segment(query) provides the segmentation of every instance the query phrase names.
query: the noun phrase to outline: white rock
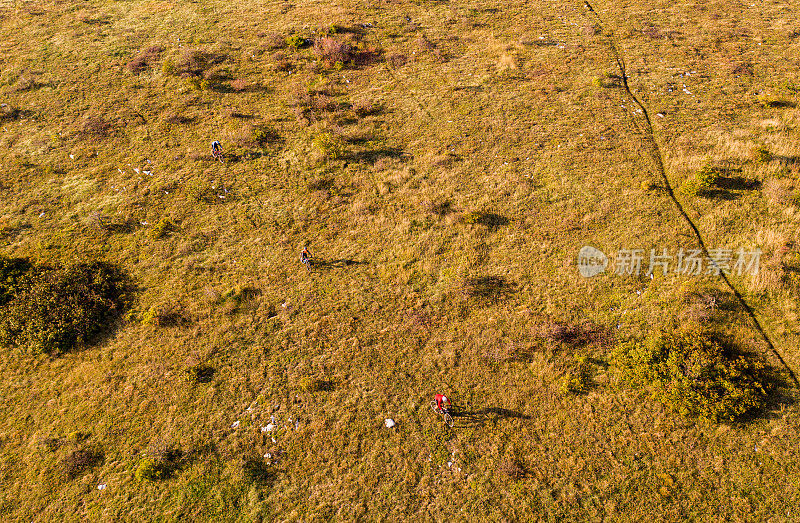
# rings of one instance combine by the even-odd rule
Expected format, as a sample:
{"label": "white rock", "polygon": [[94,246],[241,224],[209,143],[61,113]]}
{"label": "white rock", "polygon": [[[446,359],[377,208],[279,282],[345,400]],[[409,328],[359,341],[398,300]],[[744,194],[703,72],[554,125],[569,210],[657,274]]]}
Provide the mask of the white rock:
{"label": "white rock", "polygon": [[266,453],[264,456],[265,459],[271,459],[271,453]]}
{"label": "white rock", "polygon": [[385,421],[385,426],[388,428],[393,428],[396,424],[394,420],[390,418],[387,418]]}
{"label": "white rock", "polygon": [[239,419],[232,424],[232,428],[238,428],[240,424],[240,423]]}
{"label": "white rock", "polygon": [[274,430],[275,426],[274,424],[270,423],[265,427],[265,428],[267,432],[270,432]]}
{"label": "white rock", "polygon": [[266,426],[262,426],[261,429],[261,431],[262,433],[267,431],[267,427]]}
{"label": "white rock", "polygon": [[74,159],[74,155],[72,154],[71,154],[68,156],[72,159]]}
{"label": "white rock", "polygon": [[99,484],[97,487],[98,490],[102,490],[106,489],[107,484]]}

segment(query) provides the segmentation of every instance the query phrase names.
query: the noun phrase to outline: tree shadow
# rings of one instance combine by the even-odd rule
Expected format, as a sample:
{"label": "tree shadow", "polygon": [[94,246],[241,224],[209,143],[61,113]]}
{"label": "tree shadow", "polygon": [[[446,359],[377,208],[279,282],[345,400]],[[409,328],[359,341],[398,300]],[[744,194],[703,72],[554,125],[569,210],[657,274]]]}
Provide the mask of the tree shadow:
{"label": "tree shadow", "polygon": [[732,190],[758,190],[761,186],[761,182],[758,180],[750,179],[740,176],[720,176],[714,184],[721,189]]}
{"label": "tree shadow", "polygon": [[741,172],[741,169],[728,169],[718,168],[717,171],[722,174],[713,182],[713,188],[703,190],[698,193],[705,198],[711,198],[729,201],[738,199],[742,196],[741,192],[745,191],[758,190],[762,185],[761,181],[732,174]]}

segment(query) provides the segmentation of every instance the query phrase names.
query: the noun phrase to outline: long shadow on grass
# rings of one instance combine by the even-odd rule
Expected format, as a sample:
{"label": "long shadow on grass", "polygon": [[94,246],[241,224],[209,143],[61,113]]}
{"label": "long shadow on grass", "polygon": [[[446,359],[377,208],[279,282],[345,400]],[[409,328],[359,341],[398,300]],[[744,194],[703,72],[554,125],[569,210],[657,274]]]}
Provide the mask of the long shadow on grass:
{"label": "long shadow on grass", "polygon": [[349,161],[360,162],[366,162],[373,163],[379,159],[385,157],[394,158],[398,158],[402,156],[402,150],[394,147],[386,147],[382,148],[353,153],[346,155],[345,159]]}
{"label": "long shadow on grass", "polygon": [[515,411],[498,407],[487,407],[482,409],[473,411],[459,410],[455,409],[451,411],[451,415],[459,425],[484,426],[488,424],[494,425],[503,419],[531,419],[531,416]]}
{"label": "long shadow on grass", "polygon": [[316,269],[322,269],[322,270],[334,268],[342,268],[361,265],[366,265],[370,262],[348,259],[339,259],[329,260],[314,258],[313,261],[312,267]]}

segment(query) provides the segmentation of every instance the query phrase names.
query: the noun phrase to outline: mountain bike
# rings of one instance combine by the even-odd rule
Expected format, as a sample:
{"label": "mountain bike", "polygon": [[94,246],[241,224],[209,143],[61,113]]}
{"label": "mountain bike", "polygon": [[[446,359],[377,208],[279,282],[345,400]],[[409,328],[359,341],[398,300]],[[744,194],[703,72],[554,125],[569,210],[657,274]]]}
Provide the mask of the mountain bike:
{"label": "mountain bike", "polygon": [[430,403],[431,409],[436,413],[442,415],[445,422],[449,427],[453,427],[453,419],[448,410],[445,406],[440,411],[437,407],[436,402],[432,400]]}

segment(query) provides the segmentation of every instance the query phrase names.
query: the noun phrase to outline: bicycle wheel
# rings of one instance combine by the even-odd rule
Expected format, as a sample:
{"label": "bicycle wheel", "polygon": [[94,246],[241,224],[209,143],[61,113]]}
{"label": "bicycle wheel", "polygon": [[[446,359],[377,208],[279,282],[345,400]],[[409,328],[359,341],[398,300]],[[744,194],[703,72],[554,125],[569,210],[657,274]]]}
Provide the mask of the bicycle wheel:
{"label": "bicycle wheel", "polygon": [[446,423],[449,427],[452,427],[454,422],[453,421],[452,416],[447,412],[446,411],[443,415],[444,419]]}
{"label": "bicycle wheel", "polygon": [[436,402],[432,400],[430,403],[431,408],[435,413],[439,414],[439,411],[437,407]]}

